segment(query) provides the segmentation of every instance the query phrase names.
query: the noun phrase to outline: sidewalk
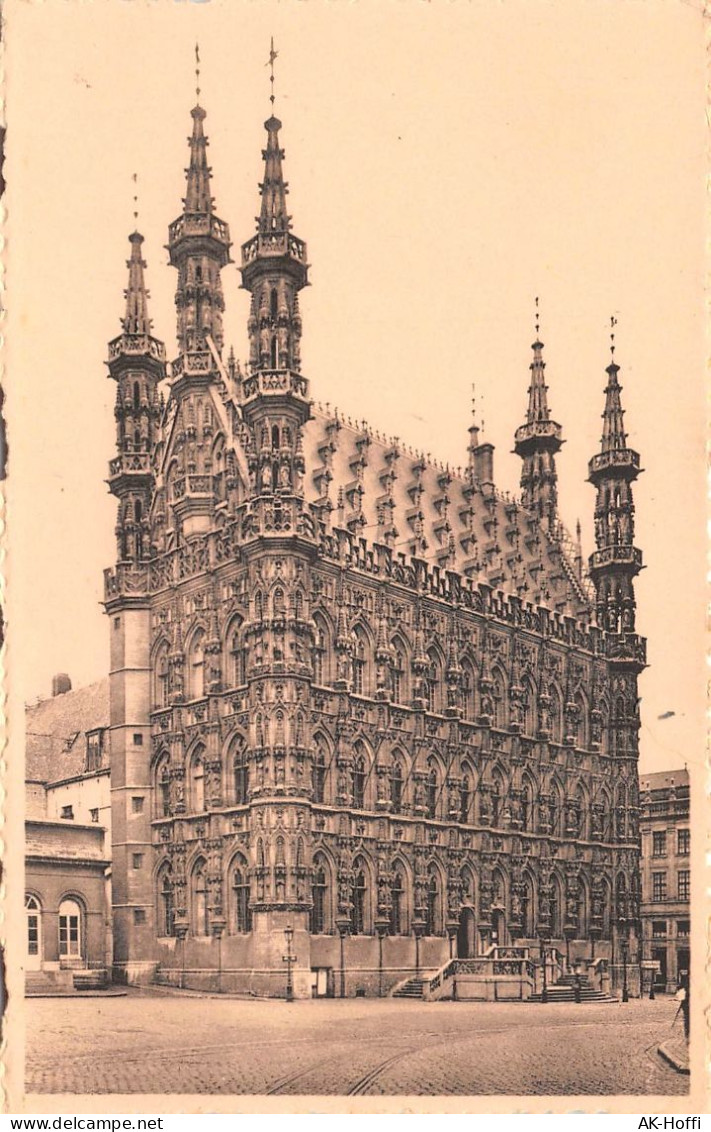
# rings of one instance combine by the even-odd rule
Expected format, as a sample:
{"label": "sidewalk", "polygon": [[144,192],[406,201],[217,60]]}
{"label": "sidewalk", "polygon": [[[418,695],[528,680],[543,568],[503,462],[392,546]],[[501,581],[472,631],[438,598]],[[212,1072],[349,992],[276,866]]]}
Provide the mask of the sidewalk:
{"label": "sidewalk", "polygon": [[681,1074],[690,1075],[688,1044],[683,1035],[673,1037],[658,1046],[658,1053],[671,1067]]}

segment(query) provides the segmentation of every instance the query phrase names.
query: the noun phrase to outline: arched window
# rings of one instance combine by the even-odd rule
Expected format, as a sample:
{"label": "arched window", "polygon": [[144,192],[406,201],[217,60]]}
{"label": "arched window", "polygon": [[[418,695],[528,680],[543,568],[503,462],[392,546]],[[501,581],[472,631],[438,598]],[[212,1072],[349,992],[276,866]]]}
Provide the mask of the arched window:
{"label": "arched window", "polygon": [[169,937],[174,936],[174,908],[172,875],[170,867],[165,865],[158,874],[158,927],[158,935]]}
{"label": "arched window", "polygon": [[275,334],[271,336],[270,349],[270,365],[272,369],[276,369],[278,364],[277,351],[277,338]]}
{"label": "arched window", "polygon": [[203,812],[206,808],[205,779],[205,770],[203,758],[204,748],[199,748],[191,760],[191,810],[194,812]]}
{"label": "arched window", "polygon": [[324,858],[316,857],[314,863],[314,869],[312,891],[311,934],[324,934],[330,929],[329,902],[329,885],[328,881],[329,871]]}
{"label": "arched window", "polygon": [[[272,320],[276,321],[278,316],[278,297],[277,290],[274,286],[271,291],[270,296],[270,316]],[[278,429],[277,434],[278,436]]]}
{"label": "arched window", "polygon": [[200,630],[193,635],[189,651],[188,664],[189,700],[201,699],[204,695],[204,670],[205,666],[204,649],[204,632]]}
{"label": "arched window", "polygon": [[523,887],[521,895],[521,922],[522,934],[524,938],[530,939],[535,936],[534,886],[530,876],[526,875],[524,879]]}
{"label": "arched window", "polygon": [[255,621],[263,621],[263,599],[261,591],[257,591],[254,598],[255,616]]}
{"label": "arched window", "polygon": [[283,711],[277,711],[275,716],[274,737],[274,743],[276,747],[285,747],[285,719]]}
{"label": "arched window", "polygon": [[140,386],[138,381],[134,381],[133,388],[133,407],[136,411],[140,408]]}
{"label": "arched window", "polygon": [[393,757],[390,767],[390,792],[391,812],[397,814],[402,811],[403,797],[403,771],[401,762],[398,756]]}
{"label": "arched window", "polygon": [[471,661],[465,659],[462,664],[462,680],[461,684],[464,718],[471,721],[475,718],[476,704],[475,700],[476,682],[475,671]]}
{"label": "arched window", "polygon": [[578,693],[575,698],[576,712],[576,748],[583,750],[587,750],[589,745],[588,724],[588,713],[587,702],[582,694]]}
{"label": "arched window", "polygon": [[496,670],[493,677],[493,688],[494,710],[493,727],[503,730],[506,726],[508,717],[508,700],[506,683],[502,673]]}
{"label": "arched window", "polygon": [[207,899],[207,887],[204,861],[199,861],[193,869],[191,877],[191,890],[192,930],[194,935],[204,936],[209,934],[209,915]]}
{"label": "arched window", "polygon": [[563,720],[562,701],[561,696],[557,688],[553,687],[551,690],[551,704],[550,708],[551,714],[551,741],[555,743],[562,743],[563,735]]}
{"label": "arched window", "polygon": [[352,684],[353,692],[358,695],[368,695],[370,690],[368,666],[369,652],[368,643],[364,633],[360,628],[356,628],[354,634],[352,658]]}
{"label": "arched window", "polygon": [[390,935],[401,935],[406,933],[405,908],[405,882],[402,870],[399,866],[395,866],[391,888]]}
{"label": "arched window", "polygon": [[530,679],[525,682],[524,689],[524,733],[529,736],[536,736],[537,720],[536,704],[537,700],[535,686]]}
{"label": "arched window", "polygon": [[459,794],[459,822],[462,824],[468,824],[470,820],[471,800],[472,800],[471,787],[471,780],[468,774],[464,773],[460,783]]}
{"label": "arched window", "polygon": [[501,827],[503,818],[503,781],[499,772],[495,770],[492,776],[491,799],[491,825],[495,827]]}
{"label": "arched window", "polygon": [[534,799],[535,795],[532,782],[528,777],[525,777],[523,784],[521,800],[521,823],[522,829],[528,831],[533,830],[535,825],[534,818]]}
{"label": "arched window", "polygon": [[26,943],[28,963],[28,967],[37,969],[41,964],[41,930],[42,926],[41,915],[41,906],[37,898],[28,894],[25,899],[26,927]]}
{"label": "arched window", "polygon": [[248,934],[251,930],[250,885],[247,864],[244,858],[240,856],[235,861],[232,868],[231,882],[232,898],[232,929],[235,934]]}
{"label": "arched window", "polygon": [[314,618],[315,628],[314,646],[312,651],[314,680],[316,684],[322,685],[328,682],[328,653],[329,637],[327,627],[317,614]]}
{"label": "arched window", "polygon": [[428,711],[434,713],[440,710],[440,667],[439,660],[435,652],[432,649],[428,654],[428,666],[426,678],[427,708]]}
{"label": "arched window", "polygon": [[354,876],[352,894],[351,925],[351,935],[365,934],[368,929],[368,909],[367,905],[368,893],[367,873],[363,861],[355,861]]}
{"label": "arched window", "polygon": [[59,942],[59,953],[60,959],[74,959],[82,957],[83,950],[82,909],[76,900],[68,898],[60,903],[58,920]]}
{"label": "arched window", "polygon": [[249,763],[248,754],[244,740],[240,739],[235,750],[233,758],[234,790],[235,804],[240,805],[246,804],[249,796]]}
{"label": "arched window", "polygon": [[431,869],[426,892],[425,936],[433,936],[439,933],[440,927],[440,888],[439,879],[435,869]]}
{"label": "arched window", "polygon": [[322,740],[317,739],[312,761],[312,781],[313,801],[319,803],[323,803],[325,799],[325,788],[327,768],[326,755]]}
{"label": "arched window", "polygon": [[353,797],[353,805],[355,809],[365,809],[365,797],[367,773],[367,764],[365,755],[360,747],[357,746],[352,775]]}
{"label": "arched window", "polygon": [[154,701],[156,708],[162,708],[168,706],[169,702],[169,676],[168,645],[164,642],[159,648],[155,655],[154,666]]}
{"label": "arched window", "polygon": [[278,586],[274,591],[272,605],[274,619],[282,619],[286,614],[286,603],[284,591]]}
{"label": "arched window", "polygon": [[154,816],[158,818],[169,817],[171,813],[171,797],[170,780],[169,757],[167,753],[162,754],[156,764],[154,774]]}
{"label": "arched window", "polygon": [[229,661],[226,667],[229,687],[241,687],[246,681],[246,647],[242,636],[241,621],[238,619],[231,624],[228,634],[229,650]]}
{"label": "arched window", "polygon": [[140,500],[134,500],[134,518],[136,523],[140,523],[142,519],[142,505]]}
{"label": "arched window", "polygon": [[438,801],[439,785],[437,769],[434,761],[430,759],[428,762],[428,772],[426,782],[426,816],[431,819],[435,819],[437,815],[437,805]]}
{"label": "arched window", "polygon": [[405,670],[405,656],[401,647],[397,644],[394,644],[393,653],[390,671],[391,683],[391,698],[394,703],[401,703],[405,702],[405,690],[404,686]]}
{"label": "arched window", "polygon": [[558,939],[562,937],[562,894],[560,881],[555,875],[552,880],[552,884],[550,900],[550,933],[552,938]]}

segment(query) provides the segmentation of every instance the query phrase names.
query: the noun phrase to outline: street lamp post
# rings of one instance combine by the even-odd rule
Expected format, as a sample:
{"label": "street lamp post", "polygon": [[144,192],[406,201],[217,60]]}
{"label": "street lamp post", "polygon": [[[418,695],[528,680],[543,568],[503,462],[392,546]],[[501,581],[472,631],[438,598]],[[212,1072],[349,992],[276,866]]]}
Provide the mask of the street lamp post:
{"label": "street lamp post", "polygon": [[339,934],[340,948],[340,964],[339,981],[340,985],[339,990],[341,999],[346,998],[345,963],[345,941],[350,925],[350,918],[344,915],[336,918],[336,926]]}
{"label": "street lamp post", "polygon": [[622,943],[623,975],[622,1000],[625,1003],[629,1001],[629,997],[627,977],[627,961],[629,944],[627,938],[623,938]]}
{"label": "street lamp post", "polygon": [[287,966],[286,997],[286,1002],[290,1003],[294,1001],[294,994],[292,974],[292,965],[296,962],[297,958],[292,952],[292,945],[294,934],[294,929],[290,924],[284,930],[284,934],[286,942],[287,954],[282,957]]}
{"label": "street lamp post", "polygon": [[378,939],[379,957],[379,988],[378,993],[379,997],[384,997],[384,982],[383,959],[383,942],[389,927],[389,921],[384,917],[375,920],[375,927]]}
{"label": "street lamp post", "polygon": [[546,969],[547,965],[546,942],[542,937],[540,941],[540,946],[542,961],[542,967],[543,979],[541,997],[541,1003],[545,1005],[548,1001],[548,995],[547,974]]}

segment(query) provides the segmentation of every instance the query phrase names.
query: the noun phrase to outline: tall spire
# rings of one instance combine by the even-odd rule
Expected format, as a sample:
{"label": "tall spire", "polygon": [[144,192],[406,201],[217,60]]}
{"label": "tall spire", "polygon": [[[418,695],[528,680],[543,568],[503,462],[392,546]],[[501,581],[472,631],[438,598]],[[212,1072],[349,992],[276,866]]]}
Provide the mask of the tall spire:
{"label": "tall spire", "polygon": [[632,485],[641,471],[639,454],[628,447],[623,421],[624,415],[621,403],[621,387],[618,380],[619,367],[614,360],[614,328],[616,321],[611,318],[611,361],[606,370],[608,377],[605,393],[605,402],[600,452],[589,461],[589,480],[597,489],[595,512],[595,534],[596,550],[590,558],[590,574],[596,586],[598,623],[610,632],[634,632],[636,607],[633,580],[642,567],[642,554],[634,545],[634,505]]}
{"label": "tall spire", "polygon": [[603,431],[601,441],[601,451],[606,452],[626,449],[627,437],[624,428],[624,411],[621,405],[621,387],[618,380],[619,367],[615,362],[615,335],[614,331],[617,321],[612,315],[611,320],[610,348],[611,360],[606,370],[608,377],[608,381],[605,391],[605,406],[603,414]]}
{"label": "tall spire", "polygon": [[561,426],[551,419],[547,399],[548,388],[545,381],[545,363],[543,359],[543,345],[539,333],[540,327],[538,301],[536,296],[535,326],[536,336],[532,345],[533,357],[530,367],[531,376],[528,391],[528,405],[525,423],[516,430],[514,451],[523,459],[521,477],[522,501],[524,506],[538,515],[546,528],[552,531],[557,517],[557,474],[555,464],[555,455],[562,446]]}
{"label": "tall spire", "polygon": [[110,462],[108,484],[119,503],[116,530],[118,563],[139,562],[149,557],[149,532],[148,519],[153,487],[151,455],[155,442],[160,414],[159,382],[165,377],[165,349],[163,343],[151,336],[144,272],[146,266],[141,254],[143,237],[135,230],[129,237],[131,252],[127,265],[129,273],[128,286],[124,293],[126,301],[125,317],[121,320],[122,333],[109,343],[109,375],[117,384],[115,410],[117,437],[117,454]]}
{"label": "tall spire", "polygon": [[190,150],[186,195],[183,201],[183,214],[169,226],[168,250],[171,264],[179,270],[176,293],[177,335],[181,358],[173,369],[177,375],[191,371],[204,374],[212,370],[213,362],[206,339],[209,334],[219,352],[223,344],[222,312],[225,308],[219,271],[230,261],[229,255],[230,243],[228,225],[215,215],[210,182],[211,170],[207,163],[206,151],[207,141],[202,126],[207,113],[199,104],[192,109],[193,130],[189,140]]}
{"label": "tall spire", "polygon": [[135,230],[129,237],[131,252],[127,265],[129,272],[128,286],[125,292],[126,304],[126,311],[122,326],[125,334],[136,335],[150,335],[151,323],[148,315],[147,300],[149,296],[145,286],[144,271],[146,264],[142,257],[142,245],[145,238]]}

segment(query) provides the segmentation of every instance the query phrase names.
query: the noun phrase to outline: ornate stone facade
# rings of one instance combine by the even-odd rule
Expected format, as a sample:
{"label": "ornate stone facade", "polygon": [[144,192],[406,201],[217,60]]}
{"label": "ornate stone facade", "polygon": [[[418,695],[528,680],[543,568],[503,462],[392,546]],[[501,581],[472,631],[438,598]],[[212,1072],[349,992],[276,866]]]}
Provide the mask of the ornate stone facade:
{"label": "ornate stone facade", "polygon": [[[633,577],[642,563],[632,541],[632,484],[640,459],[626,447],[615,364],[610,365],[602,451],[591,462],[590,478],[597,488],[596,549],[587,574],[557,515],[555,459],[562,431],[549,417],[540,341],[535,341],[527,421],[515,435],[523,462],[523,504],[496,492],[492,450],[472,423],[466,468],[452,471],[369,429],[314,407],[301,369],[299,293],[307,281],[306,245],[290,231],[277,118],[268,119],[258,232],[241,249],[242,284],[251,294],[248,367],[223,359],[221,270],[229,261],[229,230],[214,213],[201,108],[195,107],[184,213],[169,228],[170,263],[178,269],[178,345],[164,399],[165,353],[148,322],[140,235],[132,235],[125,331],[110,344],[109,374],[116,382],[117,455],[111,463],[110,489],[118,498],[117,563],[105,576],[111,643],[115,963],[120,978],[163,977],[186,984],[284,994],[284,927],[294,927],[296,995],[384,990],[419,970],[436,970],[451,954],[478,955],[493,944],[548,940],[569,958],[598,955],[619,964],[622,945],[634,960],[639,897],[637,676],[645,664],[645,643],[634,631]],[[139,813],[132,806],[137,793],[149,800]],[[131,868],[137,852],[153,867]]]}

